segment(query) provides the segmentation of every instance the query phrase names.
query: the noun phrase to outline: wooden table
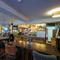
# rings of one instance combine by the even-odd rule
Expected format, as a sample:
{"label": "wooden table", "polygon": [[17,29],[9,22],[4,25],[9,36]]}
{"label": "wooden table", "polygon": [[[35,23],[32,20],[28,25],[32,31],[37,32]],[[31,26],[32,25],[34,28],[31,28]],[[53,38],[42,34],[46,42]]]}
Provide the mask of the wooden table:
{"label": "wooden table", "polygon": [[0,41],[2,39],[8,39],[10,37],[0,37]]}
{"label": "wooden table", "polygon": [[60,57],[60,53],[58,52],[57,48],[51,45],[44,44],[32,42],[25,41],[19,40],[15,40],[14,43],[16,46],[23,48],[27,50],[31,50],[32,51],[33,50],[37,51],[41,53],[52,55],[56,55],[54,56]]}
{"label": "wooden table", "polygon": [[9,37],[0,37],[0,41],[9,39]]}

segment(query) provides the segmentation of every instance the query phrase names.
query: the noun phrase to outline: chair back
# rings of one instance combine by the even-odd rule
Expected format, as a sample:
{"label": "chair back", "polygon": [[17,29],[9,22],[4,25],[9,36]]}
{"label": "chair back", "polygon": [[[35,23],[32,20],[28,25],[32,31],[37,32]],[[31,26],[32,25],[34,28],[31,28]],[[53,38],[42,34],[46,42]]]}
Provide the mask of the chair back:
{"label": "chair back", "polygon": [[33,51],[33,60],[57,60],[56,56],[52,55],[47,55],[39,53],[35,51]]}
{"label": "chair back", "polygon": [[10,55],[16,55],[16,47],[13,45],[5,44],[5,52]]}

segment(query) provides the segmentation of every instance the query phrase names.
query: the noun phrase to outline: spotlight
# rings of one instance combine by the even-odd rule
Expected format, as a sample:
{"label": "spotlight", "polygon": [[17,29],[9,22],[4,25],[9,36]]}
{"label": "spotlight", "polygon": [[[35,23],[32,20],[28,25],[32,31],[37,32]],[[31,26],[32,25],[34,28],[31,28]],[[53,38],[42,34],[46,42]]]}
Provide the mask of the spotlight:
{"label": "spotlight", "polygon": [[21,2],[23,0],[18,0],[18,2]]}

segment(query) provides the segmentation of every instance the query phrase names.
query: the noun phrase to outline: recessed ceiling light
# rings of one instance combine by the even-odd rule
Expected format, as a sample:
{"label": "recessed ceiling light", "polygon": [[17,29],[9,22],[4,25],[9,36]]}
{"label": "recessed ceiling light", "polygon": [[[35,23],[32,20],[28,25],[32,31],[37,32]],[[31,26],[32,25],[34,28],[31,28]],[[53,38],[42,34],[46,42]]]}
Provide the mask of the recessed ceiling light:
{"label": "recessed ceiling light", "polygon": [[21,2],[23,0],[18,0],[18,2]]}

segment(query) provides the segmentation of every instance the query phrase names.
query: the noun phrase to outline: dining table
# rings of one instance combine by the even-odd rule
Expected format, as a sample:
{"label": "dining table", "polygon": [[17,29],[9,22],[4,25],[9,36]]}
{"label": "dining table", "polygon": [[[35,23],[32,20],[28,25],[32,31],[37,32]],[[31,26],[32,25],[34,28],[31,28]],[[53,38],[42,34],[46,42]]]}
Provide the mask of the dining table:
{"label": "dining table", "polygon": [[0,36],[0,41],[6,40],[7,42],[9,39],[9,37],[6,37]]}
{"label": "dining table", "polygon": [[[49,55],[54,55],[58,57],[60,60],[60,54],[56,47],[53,46],[49,44],[45,44],[39,43],[28,41],[26,41],[21,39],[19,40],[14,40],[13,44],[21,48],[25,49],[28,55],[28,52],[27,51],[31,51],[32,52],[34,50],[40,53],[46,54]],[[26,60],[28,60],[27,58]]]}

